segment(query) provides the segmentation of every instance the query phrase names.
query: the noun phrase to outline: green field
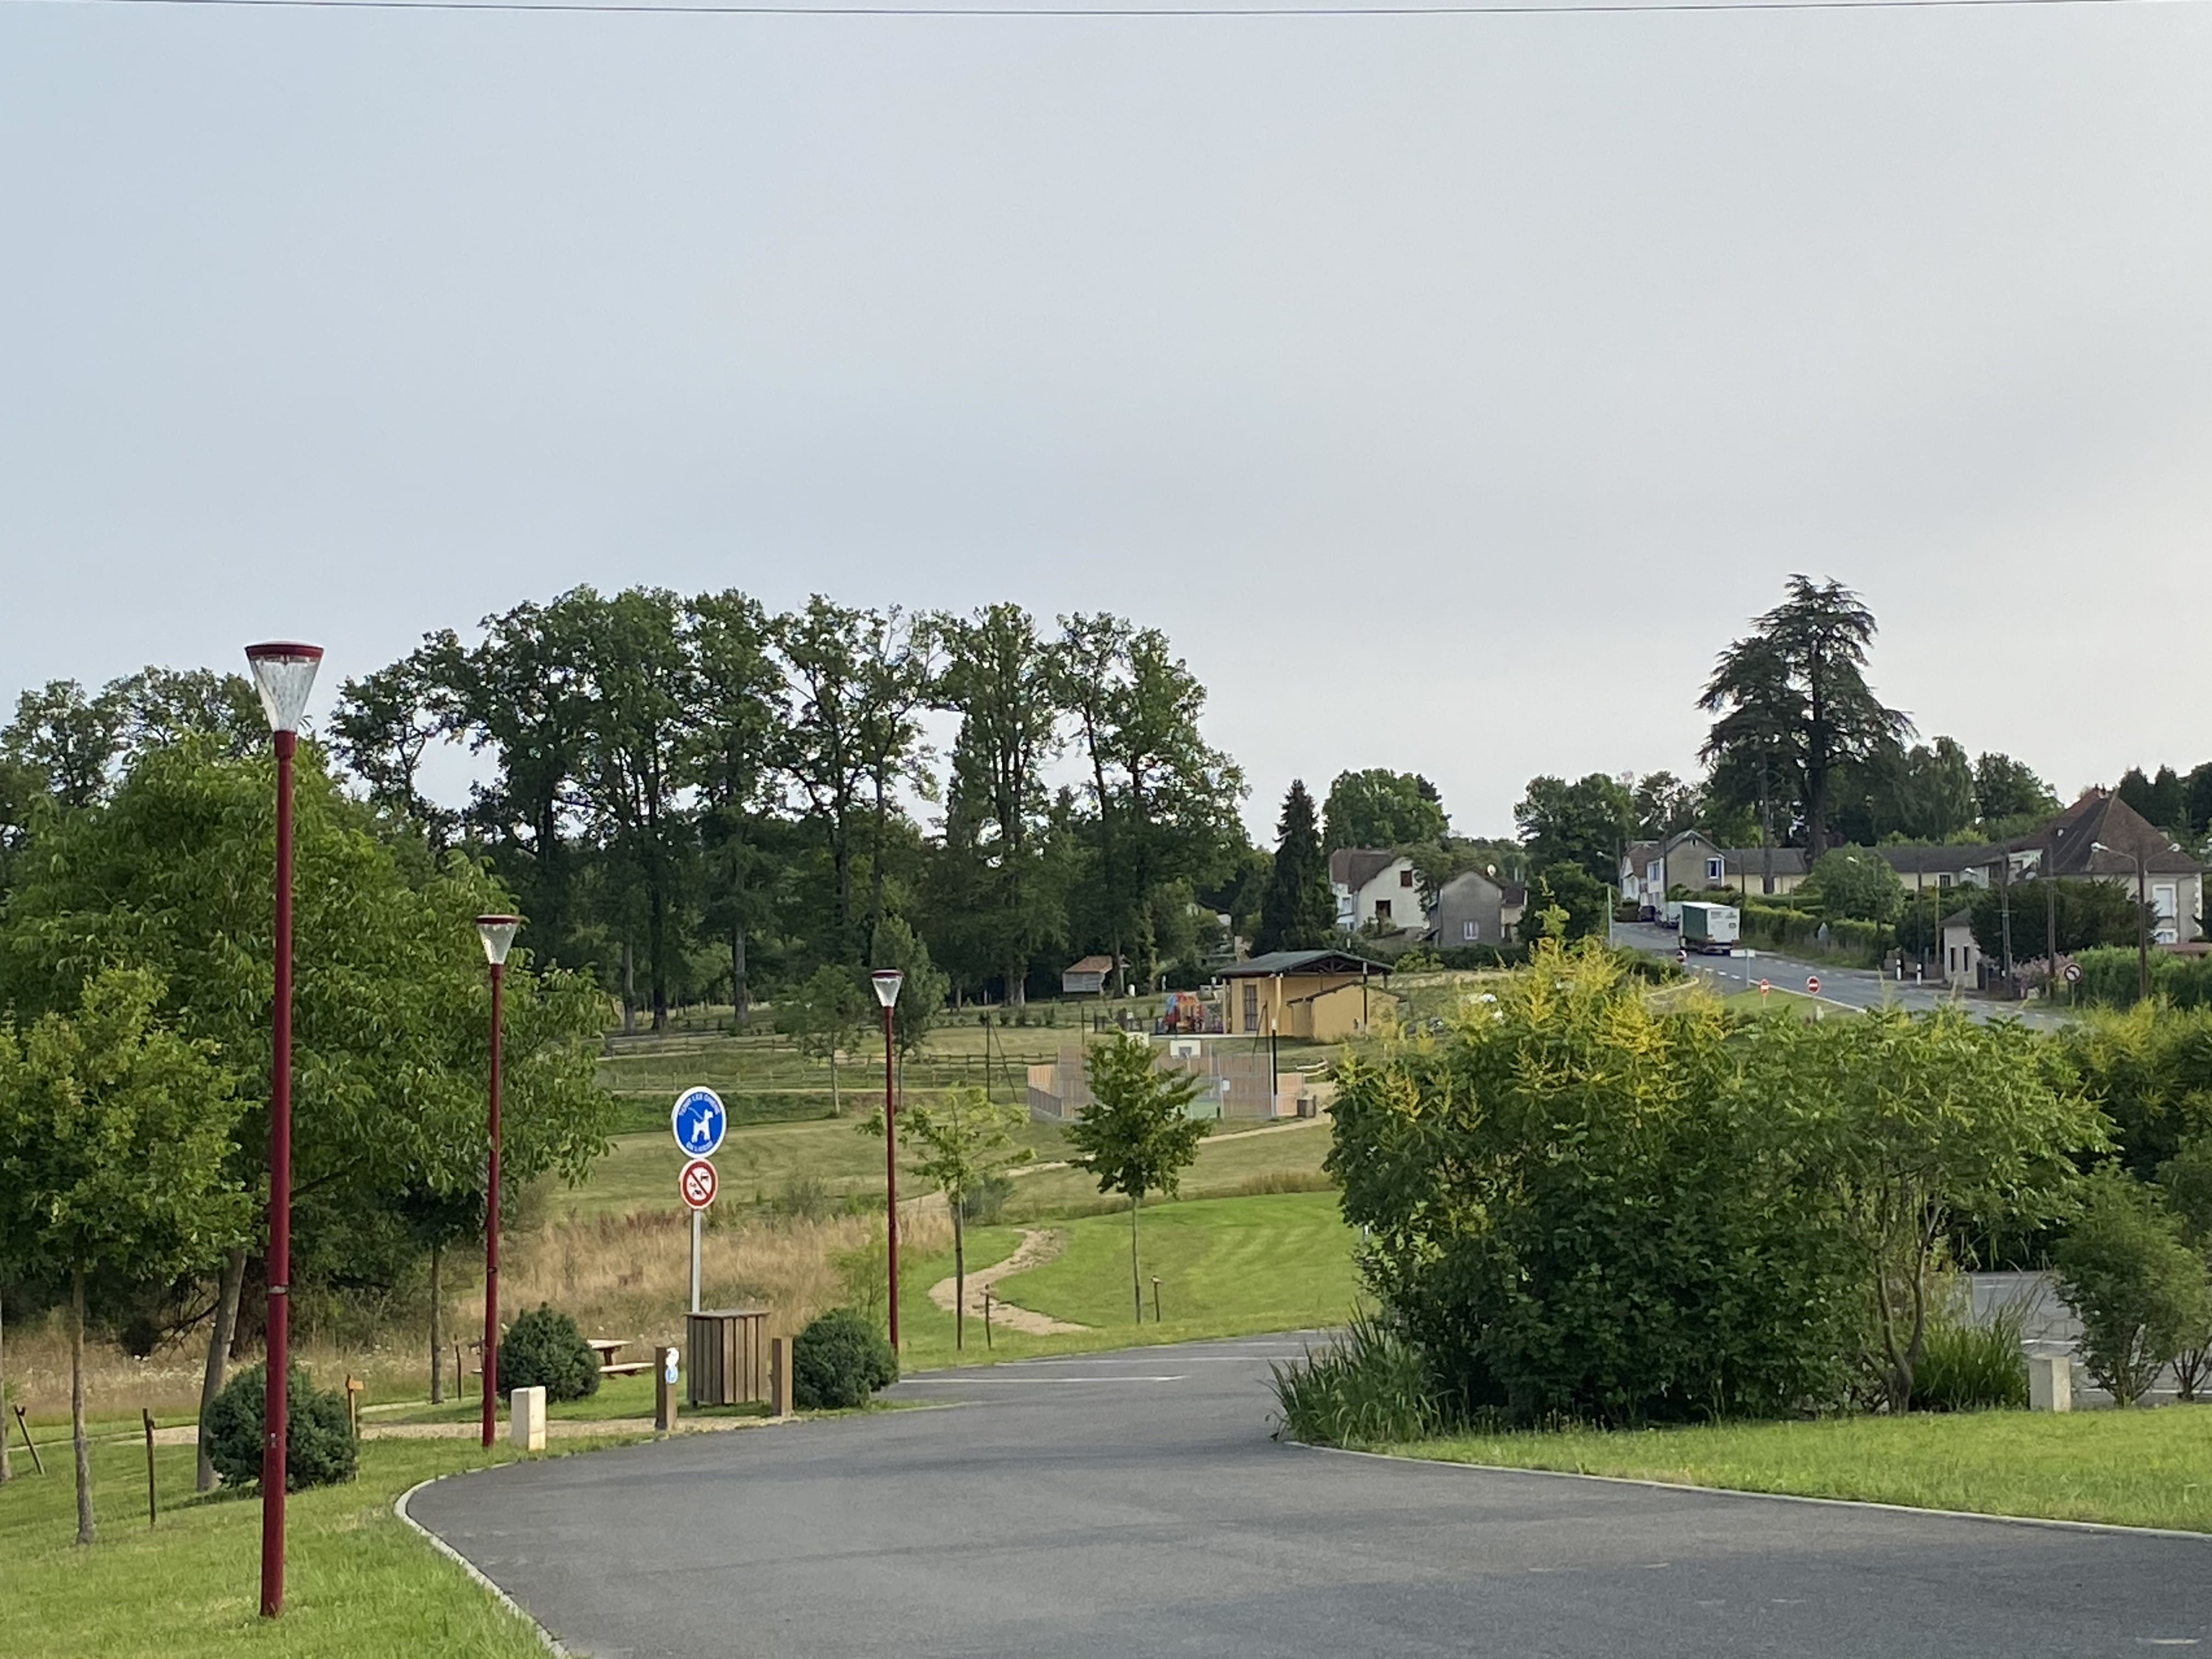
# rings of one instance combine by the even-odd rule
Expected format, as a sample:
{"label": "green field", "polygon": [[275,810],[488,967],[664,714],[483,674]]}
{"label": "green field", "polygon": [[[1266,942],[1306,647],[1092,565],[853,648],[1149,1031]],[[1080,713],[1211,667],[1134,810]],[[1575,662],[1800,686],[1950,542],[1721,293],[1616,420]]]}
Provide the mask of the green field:
{"label": "green field", "polygon": [[[1137,1324],[1131,1297],[1127,1212],[1083,1217],[1056,1224],[1069,1236],[1066,1249],[1056,1261],[1000,1282],[1003,1295],[1023,1308],[1091,1328],[1079,1333],[1029,1337],[1000,1331],[987,1355],[977,1322],[969,1321],[968,1361],[1099,1350],[1131,1345],[1334,1325],[1349,1315],[1358,1293],[1351,1230],[1341,1221],[1333,1192],[1148,1204],[1140,1215],[1141,1272],[1146,1304],[1143,1324]],[[905,1366],[917,1371],[954,1363],[951,1315],[928,1302],[927,1290],[952,1272],[950,1251],[902,1262],[902,1320]],[[968,1243],[970,1270],[1006,1259],[1020,1243],[1016,1229],[974,1229]],[[1152,1319],[1151,1278],[1159,1276],[1161,1321]]]}
{"label": "green field", "polygon": [[[538,1638],[392,1514],[398,1494],[430,1477],[515,1459],[505,1447],[489,1454],[468,1441],[383,1442],[364,1445],[356,1482],[291,1495],[287,1611],[278,1622],[258,1616],[260,1505],[249,1496],[189,1498],[195,1454],[187,1447],[157,1451],[158,1480],[170,1504],[154,1528],[146,1523],[143,1444],[125,1439],[94,1448],[95,1494],[100,1541],[89,1550],[75,1546],[74,1496],[66,1446],[41,1477],[20,1459],[17,1479],[0,1490],[0,1651],[15,1659],[206,1659],[263,1653],[294,1659],[390,1659],[390,1656],[444,1653],[478,1659],[543,1659]],[[562,1453],[623,1442],[613,1437],[562,1444]]]}
{"label": "green field", "polygon": [[2053,1414],[2016,1412],[1911,1415],[1618,1432],[1593,1431],[1468,1436],[1391,1449],[1400,1455],[1449,1462],[1591,1474],[1756,1492],[1855,1499],[1929,1508],[2212,1532],[2212,1406]]}

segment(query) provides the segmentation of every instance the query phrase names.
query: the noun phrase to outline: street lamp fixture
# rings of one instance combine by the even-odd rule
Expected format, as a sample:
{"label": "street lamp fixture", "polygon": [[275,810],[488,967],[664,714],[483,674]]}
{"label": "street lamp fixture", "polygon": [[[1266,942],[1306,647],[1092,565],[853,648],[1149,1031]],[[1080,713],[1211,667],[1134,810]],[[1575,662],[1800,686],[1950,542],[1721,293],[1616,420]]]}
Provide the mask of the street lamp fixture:
{"label": "street lamp fixture", "polygon": [[279,641],[246,647],[246,654],[272,732],[276,775],[272,1040],[270,1079],[269,1234],[267,1252],[266,1375],[261,1486],[263,1519],[260,1612],[271,1619],[281,1613],[284,1590],[289,1422],[289,1313],[291,1190],[291,1105],[294,769],[298,731],[324,652],[319,646]]}
{"label": "street lamp fixture", "polygon": [[894,1013],[903,981],[902,969],[888,968],[872,971],[871,983],[882,1011],[885,1052],[884,1133],[886,1157],[888,1309],[889,1338],[895,1352],[900,1343],[899,1324],[895,1127],[895,1079]]}
{"label": "street lamp fixture", "polygon": [[491,1002],[489,1055],[489,1155],[487,1176],[485,1326],[483,1343],[481,1441],[485,1449],[494,1445],[495,1431],[497,1359],[499,1319],[497,1282],[500,1231],[501,1073],[503,968],[522,919],[509,914],[477,916],[475,924],[489,964]]}

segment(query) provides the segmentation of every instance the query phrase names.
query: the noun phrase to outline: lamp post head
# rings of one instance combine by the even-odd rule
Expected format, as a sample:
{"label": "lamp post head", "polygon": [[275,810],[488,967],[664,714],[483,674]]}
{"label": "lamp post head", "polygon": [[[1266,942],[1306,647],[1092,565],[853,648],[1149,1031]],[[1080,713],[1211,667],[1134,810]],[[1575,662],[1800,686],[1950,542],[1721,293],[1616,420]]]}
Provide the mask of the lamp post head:
{"label": "lamp post head", "polygon": [[248,646],[246,650],[253,679],[272,732],[297,732],[324,652],[321,647],[300,643],[277,641]]}
{"label": "lamp post head", "polygon": [[902,970],[892,968],[874,970],[871,975],[871,982],[879,1005],[885,1010],[892,1009],[897,1002],[903,980]]}
{"label": "lamp post head", "polygon": [[522,923],[522,918],[511,915],[489,915],[477,916],[475,922],[487,960],[494,967],[503,966],[516,933]]}

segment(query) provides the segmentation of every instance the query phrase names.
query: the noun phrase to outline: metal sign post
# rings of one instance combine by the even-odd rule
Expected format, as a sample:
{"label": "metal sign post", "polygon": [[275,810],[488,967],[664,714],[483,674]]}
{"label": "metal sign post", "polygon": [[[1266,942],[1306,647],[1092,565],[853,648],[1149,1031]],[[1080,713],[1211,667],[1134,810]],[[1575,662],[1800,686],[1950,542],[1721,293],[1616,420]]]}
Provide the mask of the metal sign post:
{"label": "metal sign post", "polygon": [[702,1158],[694,1158],[685,1164],[679,1178],[679,1194],[691,1212],[690,1312],[701,1312],[702,1213],[713,1202],[718,1191],[718,1179],[714,1165]]}
{"label": "metal sign post", "polygon": [[701,1311],[702,1211],[713,1202],[718,1183],[713,1164],[707,1162],[719,1149],[726,1133],[727,1120],[724,1105],[714,1091],[702,1085],[686,1090],[678,1097],[672,1113],[672,1128],[678,1147],[689,1158],[679,1177],[679,1192],[691,1212],[690,1312]]}

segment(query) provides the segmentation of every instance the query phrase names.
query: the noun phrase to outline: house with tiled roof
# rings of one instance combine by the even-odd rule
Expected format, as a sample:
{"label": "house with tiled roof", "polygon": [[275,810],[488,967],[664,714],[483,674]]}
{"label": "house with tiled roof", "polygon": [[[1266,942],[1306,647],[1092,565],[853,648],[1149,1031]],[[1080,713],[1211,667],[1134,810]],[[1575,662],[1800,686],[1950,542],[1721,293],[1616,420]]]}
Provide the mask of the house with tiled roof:
{"label": "house with tiled roof", "polygon": [[1382,849],[1339,848],[1329,855],[1329,880],[1336,907],[1336,926],[1344,930],[1420,928],[1426,924],[1419,877],[1413,860],[1403,854]]}
{"label": "house with tiled roof", "polygon": [[2185,944],[2204,938],[2204,865],[2112,792],[2094,788],[2045,826],[1991,850],[1986,863],[1992,872],[2002,874],[2008,863],[2010,879],[2047,876],[2063,880],[2112,881],[2136,894],[2152,910],[2152,942],[2163,945]]}

